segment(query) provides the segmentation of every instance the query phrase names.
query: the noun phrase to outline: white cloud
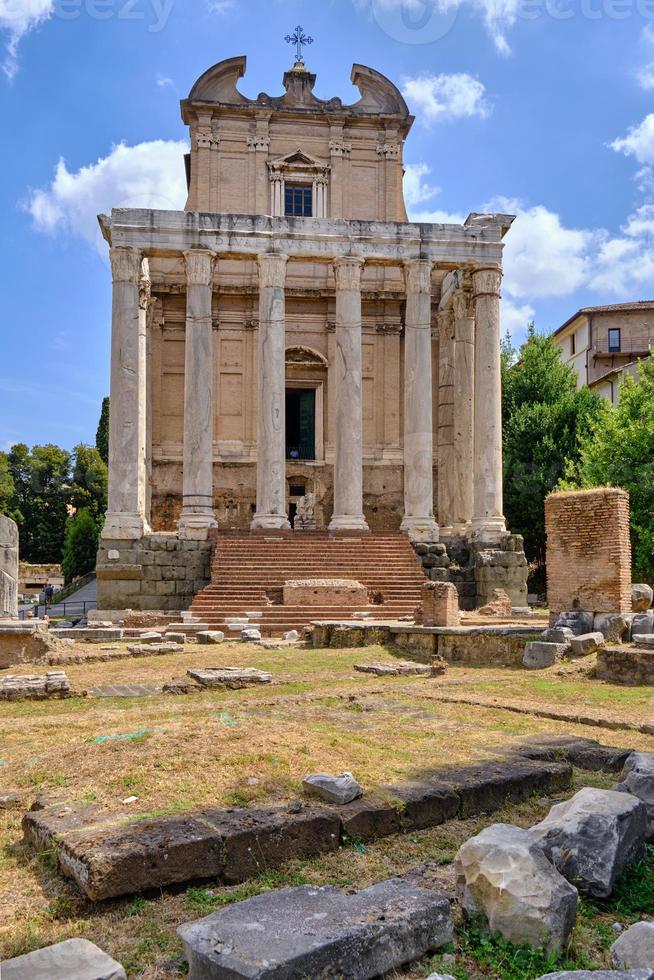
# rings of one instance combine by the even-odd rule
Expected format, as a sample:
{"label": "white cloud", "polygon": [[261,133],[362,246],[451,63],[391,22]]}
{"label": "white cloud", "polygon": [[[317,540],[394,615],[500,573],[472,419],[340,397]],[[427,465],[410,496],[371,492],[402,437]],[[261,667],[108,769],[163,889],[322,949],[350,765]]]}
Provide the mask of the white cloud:
{"label": "white cloud", "polygon": [[609,146],[617,152],[622,152],[628,157],[633,156],[639,164],[654,165],[654,113],[650,113],[637,125],[631,127],[625,137],[615,139]]}
{"label": "white cloud", "polygon": [[52,16],[55,6],[54,0],[0,0],[0,30],[8,35],[6,46],[7,56],[2,65],[2,69],[9,79],[13,78],[18,68],[17,55],[19,43],[24,36]]}
{"label": "white cloud", "polygon": [[425,74],[412,78],[405,78],[402,93],[420,118],[428,122],[435,122],[449,119],[478,116],[485,119],[490,113],[490,107],[485,97],[485,88],[482,82],[466,73],[435,75]]}
{"label": "white cloud", "polygon": [[593,290],[610,292],[622,298],[652,298],[654,291],[654,204],[645,204],[629,217],[620,234],[613,237],[604,232],[601,237],[589,285]]}
{"label": "white cloud", "polygon": [[211,13],[223,14],[235,7],[235,0],[207,0],[207,4],[208,8]]}
{"label": "white cloud", "polygon": [[566,228],[557,214],[540,205],[527,208],[499,199],[489,210],[507,210],[516,212],[516,219],[506,239],[504,256],[505,268],[504,290],[516,299],[536,299],[570,294],[587,280],[591,259],[590,254],[595,234],[586,230]]}
{"label": "white cloud", "polygon": [[[433,8],[434,16],[443,16],[462,7],[467,7],[480,17],[498,52],[507,56],[510,52],[507,34],[517,20],[522,0],[354,0],[355,6],[361,9],[367,9],[387,11],[395,9],[408,12],[415,11],[421,19],[426,18],[425,37],[431,37],[428,24],[429,18],[428,7]],[[415,40],[419,44],[419,37]]]}
{"label": "white cloud", "polygon": [[526,335],[528,325],[534,321],[536,313],[535,308],[528,303],[520,305],[516,304],[510,299],[504,296],[501,302],[501,320],[502,332],[508,330],[516,342],[521,342]]}
{"label": "white cloud", "polygon": [[637,73],[637,79],[640,86],[647,91],[654,90],[654,62],[650,62],[639,69]]}
{"label": "white cloud", "polygon": [[163,88],[170,87],[174,87],[175,84],[173,79],[169,77],[165,76],[160,73],[158,73],[156,77],[156,83],[158,87]]}
{"label": "white cloud", "polygon": [[426,163],[419,163],[417,164],[408,164],[405,169],[404,184],[404,195],[406,204],[409,209],[418,204],[423,203],[429,200],[440,193],[440,188],[423,181],[423,178],[431,173],[431,169]]}
{"label": "white cloud", "polygon": [[48,188],[34,191],[24,207],[32,216],[35,229],[51,234],[61,231],[71,232],[95,243],[98,238],[97,214],[110,211],[112,207],[160,208],[172,210],[183,209],[186,198],[186,186],[183,155],[189,149],[185,142],[157,140],[130,146],[123,143],[114,146],[107,156],[74,172],[69,171],[63,158],[58,161],[53,181]]}

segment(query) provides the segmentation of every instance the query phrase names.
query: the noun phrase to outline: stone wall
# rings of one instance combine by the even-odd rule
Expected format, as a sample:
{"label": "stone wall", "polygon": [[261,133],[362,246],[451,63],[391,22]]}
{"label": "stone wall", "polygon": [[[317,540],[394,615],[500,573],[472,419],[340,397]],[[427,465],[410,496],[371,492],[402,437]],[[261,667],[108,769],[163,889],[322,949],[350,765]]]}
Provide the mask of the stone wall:
{"label": "stone wall", "polygon": [[103,540],[98,554],[97,573],[98,610],[115,610],[128,609],[144,611],[153,610],[171,611],[187,609],[194,596],[210,583],[212,542],[181,540],[174,534],[150,534],[137,541],[119,541]]}
{"label": "stone wall", "polygon": [[613,488],[602,488],[594,490],[550,494],[545,503],[547,542],[547,573],[549,609],[554,619],[562,612],[577,609],[591,613],[630,612],[632,608],[631,591],[631,552],[629,518],[629,496],[625,491]]}
{"label": "stone wall", "polygon": [[528,606],[527,583],[528,565],[524,550],[523,538],[518,535],[507,534],[497,547],[481,546],[461,538],[448,539],[447,544],[430,545],[420,544],[414,545],[427,577],[436,582],[452,582],[458,590],[460,609],[467,611],[472,611],[492,601],[495,589],[501,589],[509,595],[514,607],[523,608]]}
{"label": "stone wall", "polygon": [[16,523],[8,517],[0,516],[0,619],[18,619],[18,584],[19,544],[18,529]]}

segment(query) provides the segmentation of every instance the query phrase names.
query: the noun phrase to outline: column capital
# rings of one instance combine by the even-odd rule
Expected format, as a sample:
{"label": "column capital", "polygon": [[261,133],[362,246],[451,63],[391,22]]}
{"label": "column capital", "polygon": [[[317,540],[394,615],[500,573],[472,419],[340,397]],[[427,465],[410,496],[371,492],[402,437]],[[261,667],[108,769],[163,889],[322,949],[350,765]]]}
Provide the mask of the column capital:
{"label": "column capital", "polygon": [[259,284],[261,288],[272,287],[283,288],[285,284],[288,255],[281,253],[260,253],[257,257],[259,272]]}
{"label": "column capital", "polygon": [[335,274],[337,290],[360,290],[361,282],[361,275],[365,260],[358,257],[350,256],[345,256],[334,259],[333,264]]}
{"label": "column capital", "polygon": [[122,246],[114,246],[110,248],[110,258],[112,273],[112,280],[114,283],[123,282],[138,284],[141,278],[143,254],[140,249]]}
{"label": "column capital", "polygon": [[419,293],[431,295],[433,260],[417,259],[404,262],[404,274],[407,293]]}
{"label": "column capital", "polygon": [[475,297],[486,295],[491,295],[499,297],[502,278],[502,271],[500,267],[496,266],[490,266],[475,269],[472,273],[473,289]]}
{"label": "column capital", "polygon": [[192,285],[211,286],[213,278],[213,272],[216,254],[210,251],[199,249],[194,249],[183,252],[185,261],[187,285]]}

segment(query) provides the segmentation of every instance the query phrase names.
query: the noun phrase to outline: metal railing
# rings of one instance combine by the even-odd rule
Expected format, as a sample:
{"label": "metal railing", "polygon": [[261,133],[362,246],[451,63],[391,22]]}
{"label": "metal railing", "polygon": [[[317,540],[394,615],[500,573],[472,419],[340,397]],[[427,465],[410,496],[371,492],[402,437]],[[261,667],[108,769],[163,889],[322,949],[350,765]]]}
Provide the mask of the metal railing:
{"label": "metal railing", "polygon": [[310,449],[297,445],[287,445],[286,450],[286,460],[315,461],[316,458],[315,449]]}
{"label": "metal railing", "polygon": [[40,618],[46,615],[50,617],[58,617],[66,618],[70,616],[85,616],[86,613],[97,608],[97,601],[74,601],[70,601],[48,603],[19,610],[19,620],[26,620],[30,611],[35,618]]}
{"label": "metal railing", "polygon": [[593,342],[593,353],[601,355],[619,356],[622,355],[647,355],[654,344],[654,335],[648,333],[632,334],[628,335],[625,333],[621,338],[620,345],[617,347],[610,344],[608,338],[604,339],[598,339]]}

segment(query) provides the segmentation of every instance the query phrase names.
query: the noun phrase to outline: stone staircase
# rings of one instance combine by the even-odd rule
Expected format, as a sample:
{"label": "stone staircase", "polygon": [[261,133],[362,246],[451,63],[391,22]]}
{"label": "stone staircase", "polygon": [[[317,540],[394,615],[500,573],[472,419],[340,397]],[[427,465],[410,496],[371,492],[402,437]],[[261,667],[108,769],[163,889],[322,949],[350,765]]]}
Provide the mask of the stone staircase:
{"label": "stone staircase", "polygon": [[[351,619],[354,612],[369,612],[372,618],[388,620],[412,615],[421,600],[421,588],[427,579],[407,537],[399,532],[373,532],[360,537],[331,535],[325,531],[307,531],[270,536],[256,533],[230,531],[218,533],[212,562],[212,581],[192,602],[191,611],[212,629],[229,632],[226,626],[233,621],[248,619],[247,613],[253,613],[251,625],[260,628],[264,637],[279,636],[293,629],[300,630],[314,620],[329,619]],[[351,579],[360,582],[377,601],[364,607],[339,605],[301,606],[282,604],[282,591],[285,581],[294,579]],[[238,635],[238,629],[232,629],[231,635]]]}

